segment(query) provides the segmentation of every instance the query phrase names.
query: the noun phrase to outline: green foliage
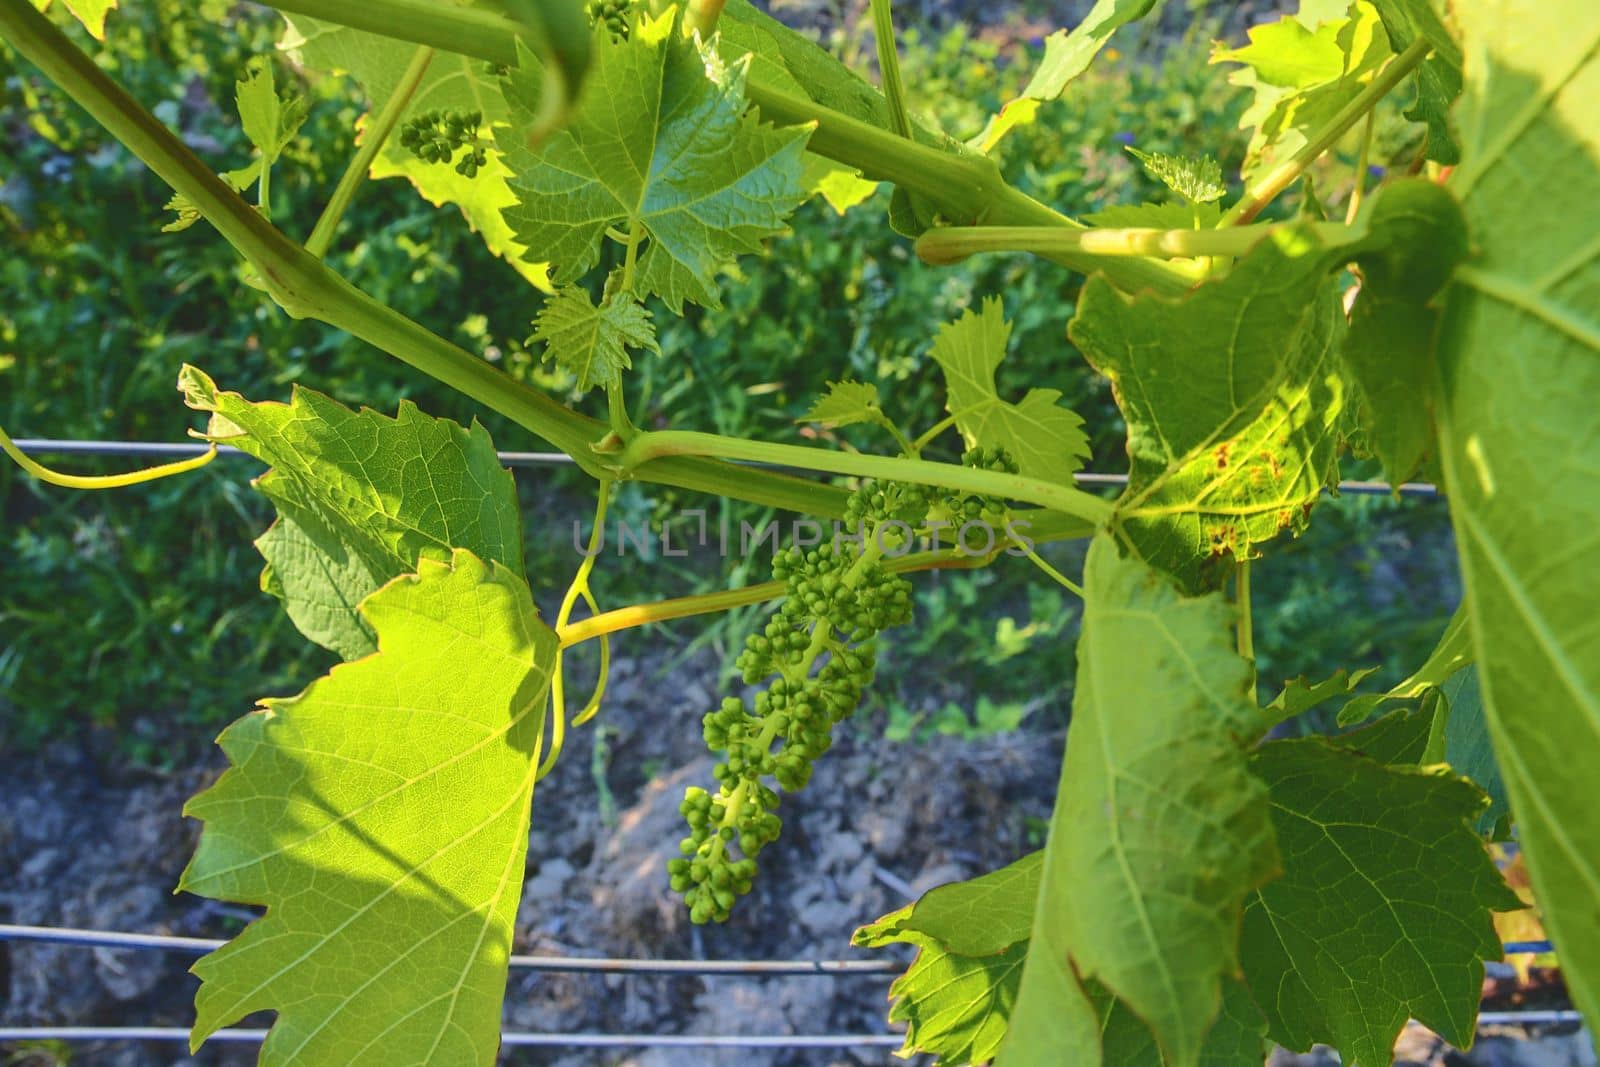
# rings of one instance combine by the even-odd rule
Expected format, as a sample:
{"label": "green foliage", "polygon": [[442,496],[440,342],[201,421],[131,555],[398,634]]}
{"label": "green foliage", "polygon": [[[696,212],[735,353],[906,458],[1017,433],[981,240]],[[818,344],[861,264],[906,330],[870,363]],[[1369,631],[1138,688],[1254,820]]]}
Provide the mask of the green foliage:
{"label": "green foliage", "polygon": [[266,916],[200,964],[194,1044],[254,1010],[275,1009],[279,1015],[260,1056],[264,1066],[302,1062],[361,1064],[442,1058],[456,1064],[492,1065],[498,1052],[500,1009],[528,839],[529,811],[557,637],[539,619],[524,579],[505,567],[458,549],[447,562],[420,561],[415,576],[397,579],[363,602],[362,614],[377,636],[378,654],[337,668],[295,698],[270,701],[229,728],[219,740],[232,765],[216,784],[190,801],[186,813],[206,823],[199,847],[180,884],[187,891],[267,908]]}
{"label": "green foliage", "polygon": [[1081,417],[1058,405],[1059,391],[1033,388],[1015,405],[999,398],[995,383],[995,371],[1005,356],[1012,332],[998,297],[986,298],[979,312],[968,311],[958,320],[941,328],[929,354],[942,370],[948,387],[946,405],[969,448],[983,444],[1004,449],[1015,459],[1022,474],[1047,480],[1067,482],[1089,454]]}
{"label": "green foliage", "polygon": [[[1253,697],[1250,665],[1233,650],[1234,611],[1216,594],[1186,599],[1160,574],[1134,558],[1121,559],[1116,542],[1102,534],[1092,544],[1085,573],[1085,603],[1078,650],[1078,694],[1047,847],[1033,942],[1013,1018],[1024,1032],[1041,1039],[1065,1004],[1086,996],[1079,983],[1092,977],[1148,1024],[1169,1063],[1177,1067],[1194,1065],[1221,1002],[1221,978],[1238,971],[1237,930],[1246,896],[1279,870],[1263,787],[1248,771],[1247,749],[1267,728]],[[1093,1062],[1098,1051],[1078,1044],[1077,1027],[1062,1027],[1048,1045],[1026,1045],[1030,1062]]]}
{"label": "green foliage", "polygon": [[660,352],[649,312],[628,293],[611,292],[597,306],[585,289],[568,285],[557,292],[544,306],[535,320],[535,331],[529,340],[546,344],[544,360],[553,361],[574,377],[576,390],[585,391],[594,386],[611,387],[620,384],[622,372],[633,367],[628,348]]}
{"label": "green foliage", "polygon": [[407,401],[393,420],[369,410],[353,412],[321,394],[297,388],[289,404],[251,403],[236,393],[220,392],[204,373],[186,365],[178,381],[188,406],[212,414],[207,433],[213,441],[237,447],[272,465],[256,486],[277,508],[279,519],[256,543],[267,562],[260,586],[283,601],[286,612],[306,637],[352,661],[377,650],[375,635],[356,609],[367,596],[392,579],[415,571],[420,558],[445,559],[460,548],[520,575],[523,570],[520,518],[514,482],[500,464],[488,435],[477,423],[469,431],[451,422],[424,415]]}
{"label": "green foliage", "polygon": [[1414,1017],[1457,1047],[1470,1047],[1485,959],[1499,959],[1501,948],[1489,910],[1517,910],[1522,904],[1499,876],[1472,827],[1483,805],[1483,795],[1467,782],[1444,773],[1385,765],[1314,738],[1265,744],[1252,758],[1252,768],[1271,793],[1273,829],[1283,861],[1283,875],[1257,891],[1246,907],[1240,943],[1247,979],[1269,1022],[1272,1039],[1304,1052],[1316,1041],[1331,1044],[1357,1063],[1385,1063],[1406,1020]]}
{"label": "green foliage", "polygon": [[[1449,186],[1462,203],[1476,256],[1455,277],[1438,346],[1440,450],[1460,548],[1468,617],[1489,728],[1517,822],[1518,835],[1551,938],[1561,945],[1563,972],[1576,1006],[1592,1015],[1600,1011],[1600,910],[1594,906],[1600,881],[1600,819],[1587,769],[1600,757],[1600,632],[1591,624],[1600,501],[1593,482],[1597,442],[1592,396],[1600,385],[1600,343],[1590,311],[1600,269],[1592,227],[1573,223],[1600,192],[1600,171],[1593,164],[1600,117],[1584,104],[1600,77],[1600,9],[1572,0],[1512,10],[1474,0],[1456,5],[1465,53],[1473,56],[1457,118],[1463,159]],[[1523,175],[1548,174],[1531,197]]]}
{"label": "green foliage", "polygon": [[[744,111],[744,65],[712,64],[678,34],[672,16],[642,22],[627,39],[597,42],[595,68],[575,121],[534,149],[512,132],[498,138],[517,179],[511,184],[519,203],[505,212],[521,243],[551,258],[555,283],[571,283],[597,263],[600,243],[609,227],[624,226],[632,241],[649,238],[638,260],[638,290],[659,296],[677,314],[686,300],[713,307],[719,303],[716,275],[736,254],[760,251],[762,239],[782,231],[784,219],[804,197],[800,166],[804,131],[774,129]],[[543,86],[536,59],[524,52],[522,64],[505,81],[513,125],[532,121]]]}
{"label": "green foliage", "polygon": [[[768,585],[734,562],[735,588],[695,599],[632,604],[603,621],[615,627],[780,602],[735,663],[744,687],[701,720],[718,787],[684,796],[689,831],[667,873],[695,923],[727,919],[780,830],[780,794],[800,791],[877,674],[879,634],[913,618],[915,568],[970,568],[907,644],[931,651],[991,640],[986,620],[960,618],[1008,556],[1025,555],[1056,584],[1052,626],[996,632],[1000,670],[1064,703],[1062,589],[1084,598],[1068,742],[1045,851],[1001,872],[936,892],[860,932],[863,944],[914,943],[919,957],[894,990],[908,1045],[954,1061],[1237,1067],[1260,1062],[1263,1040],[1338,1042],[1347,1061],[1378,1062],[1409,1015],[1468,1041],[1495,908],[1515,906],[1482,841],[1516,831],[1579,1005],[1594,1008],[1600,944],[1583,748],[1600,684],[1583,580],[1594,569],[1590,383],[1598,340],[1585,315],[1600,241],[1573,221],[1600,192],[1587,99],[1600,23],[1567,2],[1532,27],[1557,46],[1552,61],[1499,6],[1461,0],[1457,27],[1421,3],[1317,0],[1215,57],[1241,64],[1250,146],[1184,143],[1164,102],[1140,103],[1152,135],[1138,139],[1085,94],[1058,129],[1034,122],[1087,66],[1114,30],[1153,6],[1107,0],[1046,46],[1044,66],[1007,107],[1003,84],[952,103],[946,80],[910,125],[845,64],[737,0],[725,13],[576,8],[369,3],[408,44],[297,17],[288,41],[308,68],[351,71],[373,101],[368,143],[317,226],[316,256],[271,232],[277,169],[284,231],[333,172],[307,146],[336,82],[279,89],[261,65],[233,90],[240,124],[223,150],[258,161],[221,178],[106,82],[30,4],[0,3],[0,29],[201,209],[245,259],[211,276],[362,337],[429,377],[447,416],[481,403],[505,423],[558,443],[601,488],[596,514],[666,512],[688,487],[840,521],[840,537],[779,554]],[[594,636],[593,556],[574,571],[526,550],[516,489],[488,435],[403,403],[394,420],[303,390],[287,405],[252,404],[186,369],[184,398],[212,416],[206,433],[271,464],[259,487],[279,511],[262,583],[305,633],[348,659],[296,698],[269,702],[223,734],[231,769],[190,807],[207,825],[184,887],[268,909],[240,938],[202,962],[197,1039],[258,1008],[278,1011],[263,1062],[491,1062],[534,783],[559,758],[568,725],[562,650]],[[1350,450],[1394,480],[1437,468],[1461,542],[1464,604],[1429,656],[1417,651],[1430,620],[1388,639],[1389,612],[1344,620],[1300,649],[1292,636],[1350,603],[1339,588],[1269,598],[1275,563],[1322,537],[1310,514]],[[546,358],[491,334],[488,315],[451,309],[445,338],[389,278],[468,273],[437,248],[351,219],[355,249],[320,260],[366,163],[462,210],[548,299],[505,312]],[[1462,159],[1457,173],[1385,183],[1341,223],[1309,155],[1363,129],[1360,154],[1386,150],[1376,96],[1413,78],[1430,157]],[[1112,260],[1082,286],[1013,260],[929,282],[902,247],[858,257],[884,216],[901,232],[988,222],[966,247],[1035,248],[1073,264],[1156,249],[1180,262]],[[342,369],[343,345],[306,350],[313,332],[262,314],[242,351],[302,347],[266,384]],[[1110,459],[1125,431],[1130,485],[1114,503],[1076,485],[1087,458]],[[1020,517],[1045,541],[1088,540],[1082,586],[1009,530]],[[1395,712],[1333,739],[1262,740],[1268,729],[1315,730],[1338,700],[1349,723],[1393,703]],[[1299,221],[1233,228],[1304,175]],[[978,693],[979,728],[1013,728],[1038,704]],[[76,117],[30,109],[30,136],[73,145],[87,137]],[[1062,327],[1110,383],[1098,382],[1060,374]],[[571,582],[549,627],[537,618],[534,580]],[[336,273],[398,249],[364,294]],[[1051,204],[1106,222],[1170,233],[1084,233]],[[1239,159],[1249,194],[1229,208],[1221,164]],[[935,527],[1007,529],[980,550]],[[350,391],[392,403],[405,386],[360,379]],[[1335,511],[1356,532],[1398,504]],[[849,486],[804,484],[772,467],[855,479]],[[600,384],[604,419],[564,407]],[[1411,676],[1383,692],[1361,662]],[[1530,172],[1560,189],[1527,204]],[[574,723],[602,711],[603,682]],[[256,209],[231,194],[255,179]]]}

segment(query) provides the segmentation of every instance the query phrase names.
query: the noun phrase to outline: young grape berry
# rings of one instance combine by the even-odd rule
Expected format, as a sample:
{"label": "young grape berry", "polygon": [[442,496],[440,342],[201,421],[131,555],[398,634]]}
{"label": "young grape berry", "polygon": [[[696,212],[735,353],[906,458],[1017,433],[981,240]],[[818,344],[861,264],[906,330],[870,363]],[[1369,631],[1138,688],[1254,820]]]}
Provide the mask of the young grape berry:
{"label": "young grape berry", "polygon": [[487,151],[478,137],[483,115],[480,111],[430,110],[407,120],[400,132],[400,144],[424,161],[432,163],[451,162],[458,150],[467,149],[453,168],[459,173],[472,179],[487,162]]}
{"label": "young grape berry", "polygon": [[631,10],[633,6],[631,0],[591,0],[587,7],[587,11],[592,23],[597,26],[604,25],[614,40],[624,40],[628,39],[631,23]]}

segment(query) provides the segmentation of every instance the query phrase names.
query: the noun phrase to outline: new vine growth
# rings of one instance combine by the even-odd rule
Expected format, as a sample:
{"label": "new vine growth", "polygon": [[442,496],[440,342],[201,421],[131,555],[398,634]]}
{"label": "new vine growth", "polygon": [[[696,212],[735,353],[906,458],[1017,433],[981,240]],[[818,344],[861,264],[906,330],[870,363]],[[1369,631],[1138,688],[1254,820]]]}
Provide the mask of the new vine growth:
{"label": "new vine growth", "polygon": [[[516,491],[487,434],[402,405],[395,416],[347,408],[310,388],[252,400],[226,390],[228,363],[172,369],[205,440],[259,457],[276,520],[259,540],[268,590],[302,634],[344,661],[294,697],[266,699],[221,735],[231,769],[185,808],[205,828],[181,888],[266,911],[200,963],[194,1045],[255,1010],[276,1012],[262,1065],[493,1064],[531,819],[546,805],[586,801],[533,794],[572,731],[605,712],[606,642],[628,630],[763,603],[771,612],[737,659],[742,679],[695,723],[717,761],[713,779],[686,790],[680,855],[658,874],[696,924],[741,910],[818,761],[872,684],[879,634],[914,625],[912,587],[933,567],[1020,566],[1082,598],[1077,646],[1050,652],[1076,681],[1058,794],[1045,848],[991,874],[938,888],[856,931],[858,946],[916,945],[889,1012],[915,1050],[949,1064],[1259,1067],[1269,1045],[1333,1044],[1347,1062],[1379,1067],[1409,1017],[1469,1046],[1486,962],[1501,957],[1492,913],[1522,906],[1489,857],[1491,840],[1520,847],[1576,1007],[1600,1013],[1600,630],[1593,621],[1600,541],[1600,8],[1588,0],[1312,0],[1213,57],[1254,94],[1244,159],[1135,155],[1168,197],[1097,220],[1022,193],[989,154],[1044,103],[1064,97],[1118,31],[1150,13],[1153,0],[1099,0],[1080,24],[1052,34],[1026,87],[981,130],[941,130],[899,69],[890,0],[871,0],[878,70],[872,83],[743,0],[497,0],[462,6],[407,0],[281,0],[283,44],[303,70],[353,77],[371,103],[360,145],[310,236],[282,232],[269,216],[271,178],[307,107],[266,56],[240,72],[237,105],[252,159],[199,159],[28,0],[0,0],[0,36],[173,188],[169,228],[206,224],[236,249],[265,302],[361,338],[567,454],[594,480],[596,532],[616,484],[633,479],[766,506],[823,524],[832,536],[778,553],[769,582],[660,602],[603,606],[605,561],[584,557],[555,616],[541,617],[529,589]],[[872,427],[880,447],[864,452],[735,438],[633,417],[629,370],[661,355],[657,323],[717,303],[809,197],[868,212],[877,185],[893,187],[886,218],[930,272],[971,255],[1043,256],[1087,276],[1075,300],[1053,310],[1067,338],[1113,386],[1127,430],[1128,484],[1115,498],[1077,483],[1089,442],[1069,398],[1042,381],[1016,398],[996,389],[1011,332],[1000,294],[982,294],[956,321],[928,322],[926,353],[947,386],[943,410],[899,410],[874,381],[838,380],[814,401],[808,422]],[[1389,482],[1437,481],[1456,531],[1465,598],[1434,654],[1392,692],[1357,693],[1361,663],[1257,698],[1249,569],[1307,528],[1350,456],[1375,457]],[[352,286],[322,261],[369,172],[380,166],[460,212],[544,299],[527,331],[584,395],[574,406],[522,383]],[[1373,109],[1398,100],[1422,147],[1369,180]],[[200,460],[106,479],[44,469],[0,436],[6,451],[41,479],[88,490],[183,474]],[[1331,213],[1304,176],[1355,143],[1362,162],[1340,178],[1354,191]],[[602,680],[581,706],[567,698],[564,651],[601,641]],[[1273,728],[1318,706],[1337,711],[1338,733],[1283,739]],[[1071,538],[1089,542],[1082,575],[1060,574],[1035,548]],[[65,0],[95,35],[117,32],[114,0]]]}

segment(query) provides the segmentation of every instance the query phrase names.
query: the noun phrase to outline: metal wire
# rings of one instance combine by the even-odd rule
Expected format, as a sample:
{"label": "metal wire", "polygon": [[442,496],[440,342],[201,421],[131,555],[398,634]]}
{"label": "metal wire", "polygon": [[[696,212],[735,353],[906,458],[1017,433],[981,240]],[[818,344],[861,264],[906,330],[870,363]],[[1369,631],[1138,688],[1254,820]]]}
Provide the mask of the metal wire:
{"label": "metal wire", "polygon": [[[49,439],[17,439],[14,443],[23,453],[47,455],[113,455],[180,458],[202,454],[211,446],[199,443],[161,443]],[[559,452],[529,452],[503,451],[497,454],[503,464],[513,467],[570,464],[574,462],[570,456]],[[1385,482],[1349,480],[1338,483],[1340,492],[1355,495],[1389,495],[1392,488]],[[1127,474],[1078,473],[1074,480],[1085,486],[1119,487],[1127,483]],[[1394,491],[1405,497],[1436,498],[1441,495],[1437,487],[1426,483],[1403,483]],[[230,446],[219,446],[219,456],[244,456],[248,454]],[[782,465],[751,462],[749,466],[793,469]]]}
{"label": "metal wire", "polygon": [[[755,1035],[676,1035],[504,1032],[501,1036],[502,1046],[578,1047],[583,1048],[649,1047],[774,1048],[815,1049],[865,1047],[901,1047],[905,1037],[893,1034]],[[189,1043],[190,1030],[179,1027],[0,1027],[0,1041],[153,1041]],[[223,1029],[209,1036],[207,1042],[260,1043],[265,1039],[266,1029]]]}
{"label": "metal wire", "polygon": [[[892,960],[784,960],[766,961],[666,959],[662,960],[515,955],[508,959],[512,968],[543,972],[584,973],[780,976],[896,975],[904,969],[905,964]],[[149,949],[199,955],[221,948],[225,941],[217,939],[51,927],[0,924],[0,941],[19,941],[112,948]]]}

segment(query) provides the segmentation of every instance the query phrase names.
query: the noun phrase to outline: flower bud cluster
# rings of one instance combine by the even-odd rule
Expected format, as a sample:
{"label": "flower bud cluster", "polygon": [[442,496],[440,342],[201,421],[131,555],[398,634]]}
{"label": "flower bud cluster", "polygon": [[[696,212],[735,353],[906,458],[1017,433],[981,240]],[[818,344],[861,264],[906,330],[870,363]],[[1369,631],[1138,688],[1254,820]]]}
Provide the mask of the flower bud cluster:
{"label": "flower bud cluster", "polygon": [[591,21],[595,26],[604,25],[613,39],[627,39],[630,32],[632,0],[591,0],[586,9]]}
{"label": "flower bud cluster", "polygon": [[[959,531],[969,524],[980,524],[990,531],[1004,528],[1008,513],[1006,502],[1001,498],[957,491],[947,491],[933,504],[932,513]],[[972,468],[1006,474],[1019,474],[1019,466],[1005,449],[979,446],[967,450],[962,457],[962,465]]]}
{"label": "flower bud cluster", "polygon": [[881,630],[910,620],[912,591],[908,581],[887,571],[880,562],[885,546],[876,542],[891,518],[913,529],[925,519],[929,497],[921,488],[894,486],[861,489],[850,498],[845,527],[855,537],[809,549],[791,548],[774,561],[773,576],[785,583],[787,595],[762,632],[750,636],[736,664],[748,686],[770,677],[772,682],[750,702],[731,696],[702,719],[707,748],[726,756],[712,771],[720,786],[715,796],[698,787],[689,789],[681,806],[690,830],[680,844],[681,857],[668,863],[672,888],[684,894],[693,922],[725,921],[736,899],[750,891],[760,851],[779,836],[778,793],[763,781],[771,778],[782,791],[795,792],[809,783],[814,761],[831,747],[834,726],[853,713],[874,675],[876,660],[870,641]]}
{"label": "flower bud cluster", "polygon": [[401,129],[400,143],[420,159],[431,163],[450,162],[459,149],[467,149],[453,169],[471,179],[487,162],[487,151],[479,142],[479,130],[482,124],[481,111],[430,110],[408,120]]}

